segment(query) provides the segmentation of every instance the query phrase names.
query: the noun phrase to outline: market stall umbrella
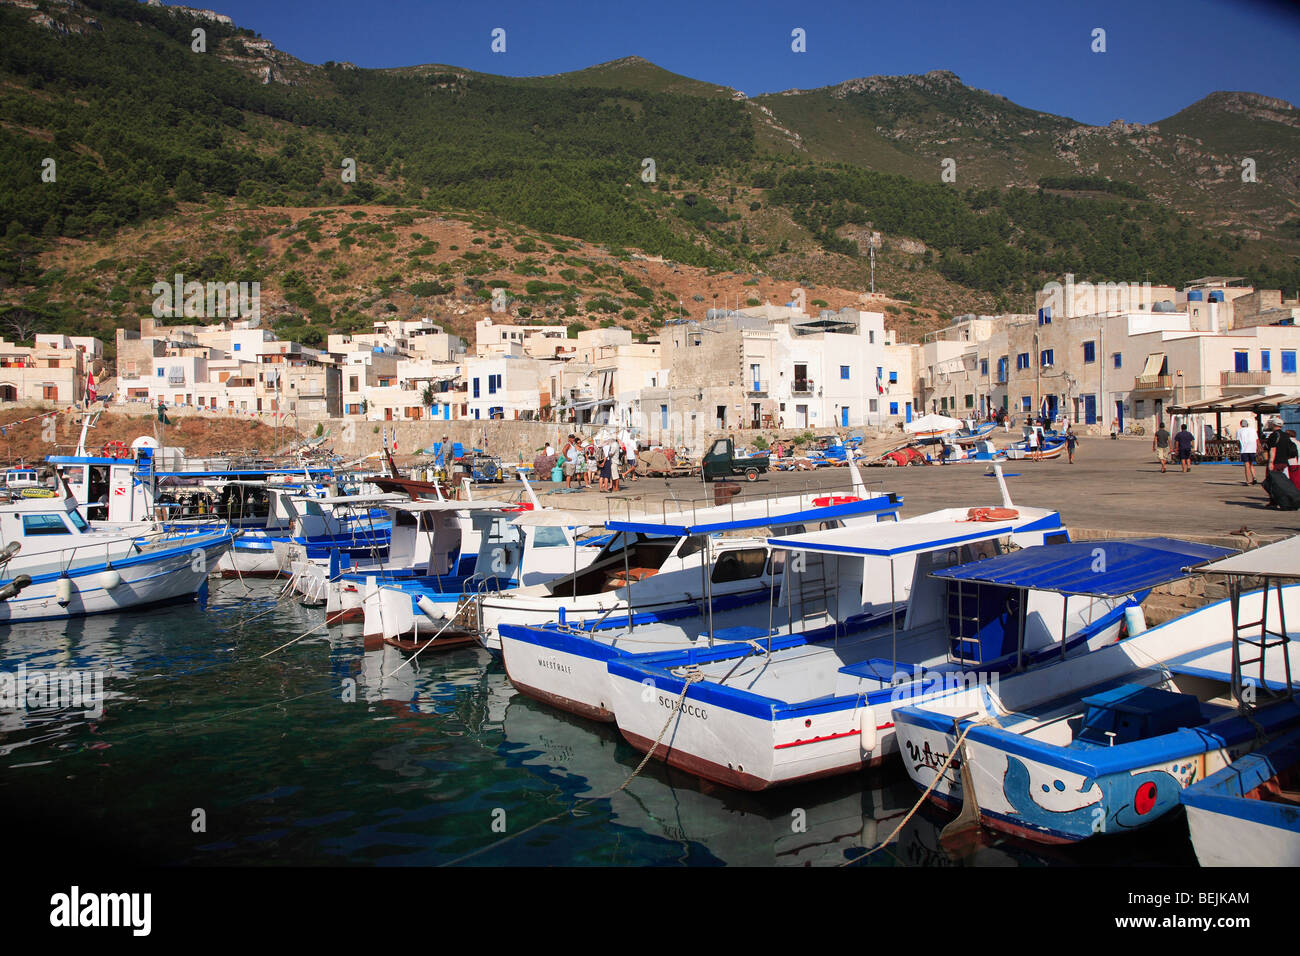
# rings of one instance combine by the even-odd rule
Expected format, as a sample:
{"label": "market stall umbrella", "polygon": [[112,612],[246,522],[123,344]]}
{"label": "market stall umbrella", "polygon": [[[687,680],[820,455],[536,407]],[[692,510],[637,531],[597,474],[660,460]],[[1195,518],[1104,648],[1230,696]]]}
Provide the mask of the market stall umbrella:
{"label": "market stall umbrella", "polygon": [[959,430],[965,426],[961,421],[947,416],[931,413],[904,425],[905,431],[923,437],[934,437]]}

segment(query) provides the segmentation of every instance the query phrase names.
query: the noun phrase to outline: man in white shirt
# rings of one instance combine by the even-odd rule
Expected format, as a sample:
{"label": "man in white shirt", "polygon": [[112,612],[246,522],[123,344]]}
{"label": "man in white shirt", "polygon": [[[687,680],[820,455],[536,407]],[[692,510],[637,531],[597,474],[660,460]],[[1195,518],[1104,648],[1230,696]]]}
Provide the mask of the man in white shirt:
{"label": "man in white shirt", "polygon": [[1257,484],[1254,467],[1258,446],[1258,437],[1254,428],[1250,426],[1248,420],[1242,419],[1241,428],[1236,432],[1235,437],[1240,447],[1240,459],[1243,465],[1246,479],[1245,484],[1252,485]]}
{"label": "man in white shirt", "polygon": [[638,480],[635,473],[636,463],[636,443],[635,439],[629,438],[624,441],[624,448],[626,456],[626,471],[624,477],[628,478],[633,481]]}

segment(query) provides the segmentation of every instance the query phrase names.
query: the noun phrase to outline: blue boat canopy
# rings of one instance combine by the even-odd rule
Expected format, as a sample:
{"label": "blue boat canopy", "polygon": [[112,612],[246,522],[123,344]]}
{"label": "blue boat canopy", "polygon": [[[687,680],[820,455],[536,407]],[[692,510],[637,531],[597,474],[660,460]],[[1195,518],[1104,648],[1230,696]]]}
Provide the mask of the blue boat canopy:
{"label": "blue boat canopy", "polygon": [[986,583],[1066,594],[1100,597],[1118,597],[1145,590],[1185,577],[1192,567],[1237,553],[1229,549],[1159,537],[1121,540],[1094,540],[1037,546],[933,572],[935,577],[974,583]]}

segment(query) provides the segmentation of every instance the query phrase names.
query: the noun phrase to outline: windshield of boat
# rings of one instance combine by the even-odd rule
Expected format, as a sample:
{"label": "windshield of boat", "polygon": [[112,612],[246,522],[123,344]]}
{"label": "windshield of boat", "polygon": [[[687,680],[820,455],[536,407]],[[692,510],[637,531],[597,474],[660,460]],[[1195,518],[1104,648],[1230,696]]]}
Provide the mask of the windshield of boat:
{"label": "windshield of boat", "polygon": [[548,583],[550,594],[570,596],[600,593],[620,586],[627,571],[636,572],[638,579],[658,572],[667,560],[680,539],[678,535],[619,532],[606,546],[592,563],[575,575],[569,574]]}
{"label": "windshield of boat", "polygon": [[537,526],[530,529],[532,536],[532,544],[534,548],[567,547],[570,543],[562,527],[556,526]]}

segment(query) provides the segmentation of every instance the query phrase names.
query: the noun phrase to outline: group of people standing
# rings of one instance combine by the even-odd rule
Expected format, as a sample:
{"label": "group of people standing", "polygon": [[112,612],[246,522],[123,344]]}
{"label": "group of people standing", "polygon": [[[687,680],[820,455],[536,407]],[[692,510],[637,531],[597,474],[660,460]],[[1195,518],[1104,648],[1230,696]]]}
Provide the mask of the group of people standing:
{"label": "group of people standing", "polygon": [[[1265,473],[1274,472],[1284,476],[1294,485],[1300,485],[1300,450],[1293,430],[1283,430],[1281,418],[1273,417],[1268,420],[1262,437],[1248,419],[1241,419],[1239,429],[1232,435],[1238,446],[1239,459],[1244,471],[1244,485],[1256,485],[1262,483],[1255,471],[1262,442],[1266,454]],[[1151,447],[1157,453],[1163,474],[1172,449],[1184,473],[1189,472],[1196,439],[1186,423],[1182,424],[1178,433],[1172,436],[1163,422],[1159,422]]]}
{"label": "group of people standing", "polygon": [[584,440],[576,434],[570,434],[561,448],[560,454],[566,488],[582,487],[589,488],[596,484],[601,492],[620,491],[622,479],[637,480],[635,473],[637,456],[636,441],[630,438],[621,440],[612,436],[603,441]]}

